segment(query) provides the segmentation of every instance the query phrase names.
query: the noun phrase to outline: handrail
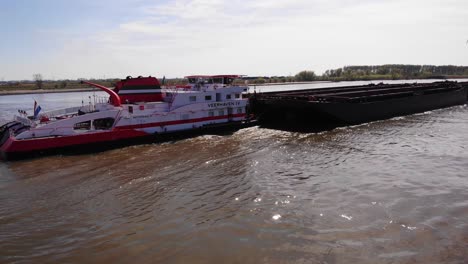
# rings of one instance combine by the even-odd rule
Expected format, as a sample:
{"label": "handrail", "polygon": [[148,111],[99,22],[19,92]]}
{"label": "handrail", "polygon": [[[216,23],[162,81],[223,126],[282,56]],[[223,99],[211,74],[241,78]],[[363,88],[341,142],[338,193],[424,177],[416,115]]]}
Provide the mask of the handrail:
{"label": "handrail", "polygon": [[97,84],[85,81],[81,81],[80,83],[82,84],[84,83],[98,88],[104,91],[110,95],[112,104],[117,107],[121,106],[121,101],[119,96],[112,90],[104,86]]}

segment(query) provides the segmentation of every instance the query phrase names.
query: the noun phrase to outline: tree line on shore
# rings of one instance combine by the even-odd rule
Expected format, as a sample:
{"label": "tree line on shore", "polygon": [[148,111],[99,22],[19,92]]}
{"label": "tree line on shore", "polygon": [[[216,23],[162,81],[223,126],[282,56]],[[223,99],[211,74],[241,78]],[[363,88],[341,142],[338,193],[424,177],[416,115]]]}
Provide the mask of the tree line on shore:
{"label": "tree line on shore", "polygon": [[[322,81],[347,81],[370,80],[387,80],[410,79],[425,79],[464,78],[468,78],[468,66],[456,66],[448,65],[444,66],[389,64],[390,65],[366,66],[347,66],[340,68],[327,70],[321,75],[317,75],[313,70],[305,70],[300,72],[293,76],[266,76],[244,77],[236,82],[240,84],[246,82],[250,84],[279,83],[299,82]],[[46,89],[70,89],[85,88],[85,86],[79,84],[79,80],[86,80],[82,78],[77,80],[57,80],[59,81],[44,80],[41,74],[33,74],[33,81],[0,82],[0,90],[23,90]],[[111,87],[121,79],[89,79],[92,81],[104,86]],[[173,78],[171,79],[165,79],[165,85],[185,84],[187,80],[180,78]]]}
{"label": "tree line on shore", "polygon": [[468,66],[455,66],[449,65],[445,66],[423,65],[416,65],[388,64],[390,65],[366,66],[347,66],[336,69],[332,69],[325,71],[323,75],[316,75],[314,71],[302,71],[293,76],[256,77],[250,77],[249,83],[257,84],[268,83],[301,82],[314,81],[348,81],[371,80],[389,80],[412,79],[435,79],[458,78],[468,78]]}

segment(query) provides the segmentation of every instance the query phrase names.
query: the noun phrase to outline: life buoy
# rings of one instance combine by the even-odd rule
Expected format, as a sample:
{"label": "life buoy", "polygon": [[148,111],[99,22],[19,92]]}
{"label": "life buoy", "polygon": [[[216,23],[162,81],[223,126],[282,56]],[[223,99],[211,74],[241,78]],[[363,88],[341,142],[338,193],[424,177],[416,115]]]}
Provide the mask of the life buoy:
{"label": "life buoy", "polygon": [[40,123],[45,123],[50,121],[50,120],[47,116],[43,115],[40,117]]}

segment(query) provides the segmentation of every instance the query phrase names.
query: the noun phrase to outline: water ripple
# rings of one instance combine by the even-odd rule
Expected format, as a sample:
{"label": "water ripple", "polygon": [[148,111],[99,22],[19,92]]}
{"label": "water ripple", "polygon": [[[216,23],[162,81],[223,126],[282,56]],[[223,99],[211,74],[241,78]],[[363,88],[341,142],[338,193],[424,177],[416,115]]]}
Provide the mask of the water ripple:
{"label": "water ripple", "polygon": [[48,157],[18,162],[0,163],[0,262],[134,262],[147,263],[162,262],[239,263],[346,263],[353,261],[361,263],[463,263],[467,260],[468,234],[467,169],[468,109],[463,106],[317,133],[294,133],[254,127],[240,130],[231,135],[217,136],[210,135],[166,143],[134,146],[88,155]]}

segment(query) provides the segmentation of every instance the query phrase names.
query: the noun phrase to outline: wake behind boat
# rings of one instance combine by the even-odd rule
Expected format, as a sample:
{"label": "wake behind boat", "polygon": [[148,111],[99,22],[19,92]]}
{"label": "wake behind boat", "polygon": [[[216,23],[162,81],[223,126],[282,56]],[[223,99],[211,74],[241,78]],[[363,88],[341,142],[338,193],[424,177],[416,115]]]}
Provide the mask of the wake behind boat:
{"label": "wake behind boat", "polygon": [[155,139],[167,134],[182,133],[189,131],[198,131],[203,129],[242,126],[249,123],[246,112],[248,100],[242,97],[242,93],[247,91],[248,87],[233,84],[238,75],[198,75],[196,76],[187,76],[189,83],[184,86],[162,87],[158,79],[154,77],[127,78],[118,82],[113,89],[89,82],[81,82],[101,89],[108,94],[109,98],[101,98],[96,102],[85,105],[48,112],[40,113],[41,108],[35,104],[33,116],[28,116],[25,111],[19,110],[19,115],[15,115],[13,120],[0,127],[0,154],[3,159],[20,158],[32,153],[39,153],[49,150],[76,147],[92,150],[98,143],[112,144],[134,139],[150,138]]}

